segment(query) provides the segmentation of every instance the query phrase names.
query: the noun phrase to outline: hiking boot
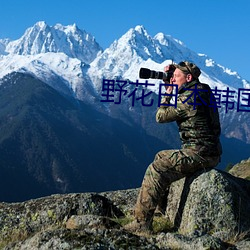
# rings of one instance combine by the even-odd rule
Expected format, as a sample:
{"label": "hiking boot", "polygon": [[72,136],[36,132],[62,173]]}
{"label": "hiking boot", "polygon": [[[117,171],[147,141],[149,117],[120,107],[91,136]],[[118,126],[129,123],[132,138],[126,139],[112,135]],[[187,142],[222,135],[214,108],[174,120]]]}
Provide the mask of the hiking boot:
{"label": "hiking boot", "polygon": [[152,232],[152,227],[151,223],[143,221],[144,222],[139,222],[139,221],[135,219],[135,220],[128,224],[124,226],[124,229],[130,232],[146,233],[151,234]]}

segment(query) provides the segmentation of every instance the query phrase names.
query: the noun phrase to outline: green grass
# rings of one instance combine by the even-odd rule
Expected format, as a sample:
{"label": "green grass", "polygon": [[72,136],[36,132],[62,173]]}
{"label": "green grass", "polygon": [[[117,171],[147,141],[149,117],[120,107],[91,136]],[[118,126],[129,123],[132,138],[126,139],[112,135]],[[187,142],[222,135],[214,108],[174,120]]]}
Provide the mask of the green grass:
{"label": "green grass", "polygon": [[[172,224],[166,217],[162,216],[155,216],[153,220],[152,226],[153,228],[153,233],[157,234],[161,232],[168,232],[173,231],[173,226]],[[114,219],[114,221],[122,226],[122,227],[133,221],[133,216],[124,216],[126,217],[118,218]]]}
{"label": "green grass", "polygon": [[173,231],[173,225],[166,217],[162,216],[155,216],[153,222],[153,229],[154,233],[157,233],[155,234],[162,232],[166,232],[164,233],[168,232]]}

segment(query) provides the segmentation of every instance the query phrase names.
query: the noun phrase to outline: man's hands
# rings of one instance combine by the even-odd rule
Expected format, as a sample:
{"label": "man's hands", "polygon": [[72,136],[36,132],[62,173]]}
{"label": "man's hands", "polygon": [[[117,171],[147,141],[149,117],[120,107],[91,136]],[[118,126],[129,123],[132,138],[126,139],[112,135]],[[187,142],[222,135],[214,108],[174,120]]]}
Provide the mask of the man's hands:
{"label": "man's hands", "polygon": [[[164,80],[164,82],[169,85],[166,85],[165,84],[166,93],[168,94],[172,93],[173,89],[173,86],[168,86],[170,85],[169,84],[173,84],[172,82],[172,78],[171,76],[170,81]],[[164,72],[174,71],[173,70],[173,64],[171,64],[169,65],[164,67]]]}

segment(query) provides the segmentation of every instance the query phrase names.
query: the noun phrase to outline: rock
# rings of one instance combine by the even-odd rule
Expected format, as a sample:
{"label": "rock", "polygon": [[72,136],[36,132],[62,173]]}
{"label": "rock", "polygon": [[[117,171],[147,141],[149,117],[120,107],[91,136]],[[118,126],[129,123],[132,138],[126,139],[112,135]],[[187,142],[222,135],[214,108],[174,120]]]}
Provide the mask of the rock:
{"label": "rock", "polygon": [[250,181],[235,177],[225,172],[214,169],[206,172],[200,171],[193,176],[188,178],[182,179],[172,184],[169,191],[168,200],[168,205],[166,210],[166,214],[172,223],[173,223],[180,233],[187,236],[196,235],[200,236],[206,234],[212,235],[221,239],[227,241],[236,235],[250,230],[250,218],[249,214],[250,208]]}
{"label": "rock", "polygon": [[250,240],[248,239],[249,240],[245,240],[237,242],[236,245],[237,250],[249,250],[250,248]]}
{"label": "rock", "polygon": [[102,195],[108,199],[112,201],[112,203],[120,209],[123,213],[128,214],[132,214],[133,212],[134,206],[136,202],[138,194],[140,189],[138,188],[134,189],[122,190],[120,190],[109,192],[104,192],[99,194]]}
{"label": "rock", "polygon": [[150,235],[135,235],[124,230],[120,224],[125,215],[130,216],[136,201],[139,189],[121,190],[111,192],[55,195],[18,203],[0,203],[0,249],[9,250],[30,249],[34,250],[48,249],[52,250],[63,249],[158,249],[166,250],[171,249],[249,249],[249,238],[250,220],[249,216],[250,200],[250,181],[235,177],[227,173],[213,169],[214,170],[197,172],[194,176],[177,181],[171,185],[168,196],[166,214],[175,227],[175,232],[161,232]]}
{"label": "rock", "polygon": [[108,228],[106,229],[113,228],[120,228],[120,225],[112,220],[110,218],[101,216],[93,215],[72,215],[66,223],[66,228],[69,229],[83,229],[88,227],[89,228]]}
{"label": "rock", "polygon": [[238,177],[250,180],[250,158],[246,160],[243,160],[239,163],[238,163],[232,167],[229,171],[230,174],[235,176]]}
{"label": "rock", "polygon": [[171,249],[193,250],[199,250],[208,249],[219,250],[228,249],[228,245],[220,240],[220,239],[207,234],[199,237],[188,237],[180,234],[172,233],[168,233],[166,234],[162,233],[157,237],[158,245],[161,248],[165,248],[167,247]]}
{"label": "rock", "polygon": [[132,250],[136,249],[149,250],[157,250],[159,249],[155,244],[148,241],[145,237],[141,237],[119,230],[104,230],[102,229],[90,230],[87,228],[82,230],[70,230],[64,229],[50,230],[42,231],[21,242],[10,244],[3,249],[6,250],[62,250],[68,250],[77,249],[86,250],[109,249],[116,250],[125,249]]}
{"label": "rock", "polygon": [[73,215],[89,215],[102,216],[112,218],[118,218],[124,215],[117,207],[112,204],[112,202],[103,196],[93,193],[86,193],[82,194],[77,194],[55,195],[51,196],[19,203],[0,203],[0,245],[10,242],[16,239],[23,240],[36,233],[47,228],[57,228],[64,227],[69,218]]}

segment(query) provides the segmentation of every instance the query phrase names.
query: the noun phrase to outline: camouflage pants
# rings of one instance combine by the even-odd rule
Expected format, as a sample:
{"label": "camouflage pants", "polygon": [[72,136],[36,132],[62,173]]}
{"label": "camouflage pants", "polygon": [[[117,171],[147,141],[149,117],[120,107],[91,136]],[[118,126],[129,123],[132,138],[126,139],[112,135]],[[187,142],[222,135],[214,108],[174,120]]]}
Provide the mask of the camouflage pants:
{"label": "camouflage pants", "polygon": [[137,200],[134,213],[135,217],[138,221],[151,221],[153,217],[154,212],[158,204],[162,199],[165,195],[166,191],[171,183],[195,172],[200,169],[207,168],[211,168],[216,166],[219,162],[220,158],[219,156],[213,157],[201,157],[198,152],[191,149],[183,149],[179,150],[167,150],[161,151],[157,153],[153,162],[149,166],[146,171],[139,194]]}

